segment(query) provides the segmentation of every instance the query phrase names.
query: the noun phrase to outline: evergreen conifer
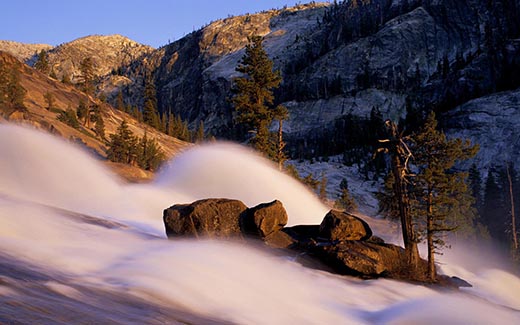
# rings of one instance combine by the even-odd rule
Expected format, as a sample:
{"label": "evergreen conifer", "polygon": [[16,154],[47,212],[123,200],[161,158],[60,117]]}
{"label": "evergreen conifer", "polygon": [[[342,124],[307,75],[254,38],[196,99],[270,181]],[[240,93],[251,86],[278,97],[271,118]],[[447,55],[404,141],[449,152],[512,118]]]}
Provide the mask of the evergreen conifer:
{"label": "evergreen conifer", "polygon": [[471,158],[478,152],[478,146],[472,145],[468,140],[454,139],[448,140],[443,132],[438,130],[435,115],[432,111],[428,116],[424,127],[412,137],[413,141],[411,148],[413,155],[413,164],[417,170],[412,187],[411,214],[416,223],[420,220],[425,222],[425,226],[421,227],[426,238],[428,247],[428,278],[432,281],[436,281],[435,261],[434,256],[445,244],[443,233],[455,230],[460,227],[470,228],[474,221],[473,199],[466,183],[467,173],[455,171],[453,167],[457,162]]}
{"label": "evergreen conifer", "polygon": [[246,53],[242,58],[236,70],[245,76],[234,79],[233,89],[234,95],[232,102],[238,114],[237,117],[238,122],[247,125],[253,129],[254,135],[251,141],[255,149],[272,158],[277,156],[276,147],[270,138],[269,127],[277,114],[276,107],[273,106],[274,102],[273,90],[279,87],[282,80],[280,70],[273,71],[273,61],[269,58],[262,45],[263,38],[259,36],[253,36],[249,38],[249,43],[246,47]]}

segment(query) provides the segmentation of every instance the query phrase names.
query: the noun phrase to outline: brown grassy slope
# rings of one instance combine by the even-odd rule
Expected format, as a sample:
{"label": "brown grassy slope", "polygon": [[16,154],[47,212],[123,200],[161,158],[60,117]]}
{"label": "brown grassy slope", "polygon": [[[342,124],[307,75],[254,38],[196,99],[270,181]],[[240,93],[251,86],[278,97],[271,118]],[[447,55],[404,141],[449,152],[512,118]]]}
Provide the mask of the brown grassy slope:
{"label": "brown grassy slope", "polygon": [[[87,147],[95,152],[100,158],[106,158],[107,145],[106,140],[117,128],[123,120],[127,121],[132,132],[140,138],[147,131],[149,137],[156,138],[167,157],[171,158],[187,147],[188,143],[166,135],[138,122],[131,116],[93,98],[78,90],[74,87],[57,81],[18,61],[14,56],[0,51],[0,60],[8,70],[15,69],[19,72],[21,86],[27,91],[24,101],[26,111],[16,111],[8,110],[4,107],[0,107],[0,113],[4,120],[14,123],[19,123],[32,126],[60,136],[75,142],[83,142]],[[57,120],[58,113],[46,109],[47,105],[44,96],[47,92],[51,93],[55,100],[54,108],[64,110],[69,108],[76,111],[80,101],[101,104],[103,118],[105,123],[105,131],[106,139],[102,139],[96,136],[93,130],[83,127],[75,129]],[[144,174],[150,177],[150,173],[144,173],[127,166],[116,167],[119,164],[108,164],[112,168],[124,176],[127,174],[138,175]],[[134,175],[127,178],[133,179]]]}

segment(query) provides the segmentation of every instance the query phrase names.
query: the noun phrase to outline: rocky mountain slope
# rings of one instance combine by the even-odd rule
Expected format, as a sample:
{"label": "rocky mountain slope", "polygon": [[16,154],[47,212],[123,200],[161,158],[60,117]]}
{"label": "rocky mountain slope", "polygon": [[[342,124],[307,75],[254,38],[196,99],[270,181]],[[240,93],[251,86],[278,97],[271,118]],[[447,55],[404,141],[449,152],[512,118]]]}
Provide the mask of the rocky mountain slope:
{"label": "rocky mountain slope", "polygon": [[49,51],[49,60],[50,66],[60,80],[65,75],[69,77],[72,82],[76,82],[80,74],[80,65],[81,61],[88,57],[92,58],[94,65],[94,71],[96,75],[101,77],[117,71],[121,66],[129,64],[143,55],[151,52],[154,48],[140,44],[125,37],[120,35],[111,35],[105,36],[97,35],[93,35],[74,40],[74,41],[62,44]]}
{"label": "rocky mountain slope", "polygon": [[[223,137],[232,136],[234,127],[233,110],[228,101],[232,80],[237,74],[234,70],[243,54],[248,35],[257,34],[265,37],[264,47],[285,79],[277,94],[278,102],[288,107],[290,116],[283,129],[293,154],[303,151],[329,155],[343,153],[350,139],[338,139],[333,147],[323,148],[323,143],[335,135],[344,135],[348,126],[344,121],[352,116],[361,121],[368,120],[372,109],[377,109],[386,118],[409,120],[423,116],[425,111],[433,109],[442,114],[454,109],[470,100],[502,91],[517,89],[520,85],[518,56],[520,57],[518,13],[520,6],[519,0],[501,0],[491,4],[482,0],[441,0],[407,1],[372,0],[343,2],[337,5],[311,4],[219,20],[149,55],[146,60],[136,61],[123,71],[132,82],[122,86],[126,102],[140,105],[142,79],[145,74],[153,74],[158,92],[160,110],[164,112],[174,111],[195,126],[202,120],[208,132]],[[441,116],[441,125],[448,127],[450,115]],[[471,138],[476,141],[486,141],[481,138]],[[112,95],[118,90],[112,89]]]}
{"label": "rocky mountain slope", "polygon": [[[125,104],[143,106],[144,79],[152,76],[156,87],[160,112],[179,114],[194,129],[203,121],[207,132],[222,138],[236,137],[236,127],[230,102],[232,79],[237,76],[235,68],[244,53],[247,37],[254,34],[265,36],[264,47],[285,79],[276,94],[277,102],[289,108],[289,118],[284,125],[284,133],[293,157],[343,154],[357,145],[349,132],[353,120],[356,124],[368,123],[372,111],[380,112],[382,117],[407,121],[409,127],[417,126],[426,111],[432,109],[439,113],[441,124],[449,134],[465,134],[482,145],[483,151],[477,158],[482,167],[492,161],[486,143],[497,143],[484,135],[464,131],[473,115],[465,108],[483,102],[500,117],[493,121],[508,120],[509,113],[497,107],[493,101],[498,96],[505,105],[516,111],[515,96],[501,95],[503,91],[515,91],[520,85],[520,43],[519,0],[500,0],[492,3],[482,0],[370,0],[366,1],[345,1],[338,4],[314,3],[217,20],[177,41],[157,50],[136,43],[121,36],[89,36],[59,46],[49,51],[49,60],[58,78],[67,75],[76,80],[80,60],[93,56],[99,77],[98,92],[104,93],[113,104],[118,93],[122,92]],[[509,138],[499,139],[505,151],[499,157],[514,157],[513,147],[508,145]],[[502,128],[489,122],[489,127]]]}
{"label": "rocky mountain slope", "polygon": [[[171,157],[188,146],[185,142],[175,139],[142,124],[129,115],[113,108],[113,107],[87,95],[74,87],[57,81],[22,63],[10,54],[0,51],[0,63],[10,71],[17,71],[20,78],[20,85],[27,91],[23,102],[26,109],[9,109],[5,106],[0,107],[0,119],[32,126],[60,136],[68,140],[79,143],[102,158],[106,157],[107,144],[106,140],[117,128],[124,119],[128,122],[130,130],[136,135],[140,137],[144,135],[145,129],[149,137],[156,138],[167,157]],[[58,120],[59,112],[69,109],[76,111],[80,101],[100,105],[105,127],[105,138],[103,139],[96,135],[93,128],[84,127],[74,128]],[[109,162],[109,166],[133,179],[148,178],[151,174],[132,168]],[[46,110],[47,103],[44,97],[46,93],[50,93],[54,99],[53,110]]]}
{"label": "rocky mountain slope", "polygon": [[0,50],[11,54],[33,67],[37,59],[37,54],[42,50],[47,51],[50,71],[55,75],[58,80],[68,79],[73,83],[79,83],[80,69],[81,62],[87,58],[91,58],[93,62],[94,73],[98,78],[98,88],[102,91],[107,91],[115,87],[120,87],[131,82],[128,78],[122,76],[122,68],[126,66],[148,54],[154,53],[154,48],[136,42],[126,37],[119,35],[89,35],[54,47],[44,44],[26,44],[8,41],[0,41]]}
{"label": "rocky mountain slope", "polygon": [[16,42],[12,41],[0,40],[0,51],[8,52],[14,56],[19,60],[24,62],[33,58],[38,53],[42,50],[48,51],[53,48],[51,45],[45,44],[28,44]]}

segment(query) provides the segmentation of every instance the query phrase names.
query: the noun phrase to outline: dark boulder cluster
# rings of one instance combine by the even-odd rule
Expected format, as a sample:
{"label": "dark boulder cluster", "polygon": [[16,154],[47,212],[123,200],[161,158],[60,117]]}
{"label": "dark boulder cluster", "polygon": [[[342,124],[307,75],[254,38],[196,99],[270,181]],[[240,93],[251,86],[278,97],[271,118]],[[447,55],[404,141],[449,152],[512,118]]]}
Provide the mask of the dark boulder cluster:
{"label": "dark boulder cluster", "polygon": [[165,210],[163,215],[167,236],[171,239],[186,237],[207,238],[222,238],[243,240],[260,239],[272,248],[282,249],[289,254],[293,254],[318,263],[335,273],[359,276],[365,278],[383,277],[403,278],[405,252],[401,247],[386,243],[380,238],[373,236],[372,231],[367,223],[356,216],[343,212],[332,210],[326,215],[320,225],[301,225],[285,228],[288,218],[282,203],[277,200],[249,208],[239,200],[223,199],[204,199],[189,204],[175,205]]}

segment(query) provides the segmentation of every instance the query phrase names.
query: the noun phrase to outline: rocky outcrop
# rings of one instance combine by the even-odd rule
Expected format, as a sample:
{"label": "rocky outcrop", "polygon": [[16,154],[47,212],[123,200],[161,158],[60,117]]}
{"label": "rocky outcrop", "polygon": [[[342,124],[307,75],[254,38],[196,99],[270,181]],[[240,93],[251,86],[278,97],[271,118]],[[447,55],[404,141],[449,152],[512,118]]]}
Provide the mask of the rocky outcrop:
{"label": "rocky outcrop", "polygon": [[351,241],[366,240],[372,236],[372,231],[366,222],[359,218],[354,216],[351,214],[335,210],[331,210],[325,217],[320,225],[319,232],[319,236],[324,239],[330,241]]}
{"label": "rocky outcrop", "polygon": [[200,237],[217,237],[222,238],[241,237],[241,233],[240,221],[247,208],[241,201],[226,199],[206,199],[194,202],[191,204],[175,205],[165,210],[163,216],[167,236],[171,238],[183,236]]}
{"label": "rocky outcrop", "polygon": [[503,92],[473,100],[465,104],[458,107],[454,110],[445,114],[444,119],[446,120],[447,134],[453,136],[469,139],[474,143],[479,144],[480,150],[474,160],[480,166],[487,166],[498,165],[502,162],[515,162],[520,160],[520,134],[519,130],[520,114],[520,88],[519,90]]}
{"label": "rocky outcrop", "polygon": [[276,232],[278,232],[287,224],[288,218],[287,214],[281,202],[277,200],[267,203],[261,204],[248,210],[247,213],[243,219],[243,229],[247,232],[264,238]]}
{"label": "rocky outcrop", "polygon": [[14,56],[19,60],[23,62],[27,61],[34,57],[42,50],[48,51],[48,50],[52,49],[52,46],[47,44],[28,44],[16,42],[12,41],[0,40],[0,51],[3,51],[9,53]]}
{"label": "rocky outcrop", "polygon": [[[269,247],[285,250],[286,254],[295,254],[300,258],[306,259],[305,265],[320,267],[326,266],[335,273],[352,275],[367,278],[385,276],[395,278],[406,278],[405,266],[401,262],[405,260],[404,251],[401,247],[385,243],[382,239],[372,236],[372,231],[366,222],[350,214],[332,210],[325,217],[320,225],[303,225],[284,228],[287,221],[287,215],[282,203],[277,200],[250,208],[246,207],[241,201],[225,199],[205,199],[188,204],[176,205],[164,210],[163,218],[168,238],[173,239],[181,237],[209,238],[260,239]],[[315,261],[309,264],[309,259]]]}
{"label": "rocky outcrop", "polygon": [[167,236],[172,238],[181,236],[202,237],[216,237],[221,238],[242,237],[246,235],[257,238],[261,238],[273,245],[281,245],[289,240],[286,236],[277,234],[287,224],[287,214],[281,202],[277,200],[250,208],[246,207],[241,201],[237,200],[212,198],[200,200],[189,204],[176,205],[164,210],[163,215]]}
{"label": "rocky outcrop", "polygon": [[113,71],[117,74],[123,73],[119,69],[124,66],[128,65],[145,54],[150,54],[154,49],[149,46],[143,45],[120,35],[93,35],[80,38],[70,42],[59,45],[48,52],[50,66],[60,81],[65,76],[69,78],[73,82],[79,82],[78,78],[81,74],[80,69],[81,62],[86,58],[91,58],[93,62],[95,75],[101,77],[109,74]]}
{"label": "rocky outcrop", "polygon": [[378,244],[372,242],[348,240],[333,244],[323,243],[320,245],[315,245],[309,248],[312,253],[321,260],[332,267],[340,274],[358,275],[364,277],[371,277],[386,276],[399,278],[404,268],[401,261],[405,261],[404,249],[395,245],[382,243]]}

